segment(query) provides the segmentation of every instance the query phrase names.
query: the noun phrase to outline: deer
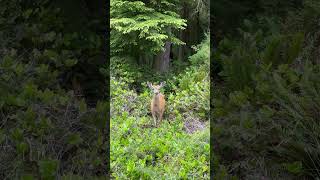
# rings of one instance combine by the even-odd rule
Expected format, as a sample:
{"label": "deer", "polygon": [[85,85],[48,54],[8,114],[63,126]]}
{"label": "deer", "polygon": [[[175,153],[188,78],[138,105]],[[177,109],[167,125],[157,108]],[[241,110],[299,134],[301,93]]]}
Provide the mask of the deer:
{"label": "deer", "polygon": [[151,102],[151,111],[155,126],[157,126],[157,119],[159,120],[159,124],[162,121],[163,115],[165,108],[165,97],[161,92],[160,94],[160,90],[165,84],[165,82],[161,82],[160,85],[153,85],[152,83],[148,82],[147,83],[148,87],[153,91],[153,96]]}

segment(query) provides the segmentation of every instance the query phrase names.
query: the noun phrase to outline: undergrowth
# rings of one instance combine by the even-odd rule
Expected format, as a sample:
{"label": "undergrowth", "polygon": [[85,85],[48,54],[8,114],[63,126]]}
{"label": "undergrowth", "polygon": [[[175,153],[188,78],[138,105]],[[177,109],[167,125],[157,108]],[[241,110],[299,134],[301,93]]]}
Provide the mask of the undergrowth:
{"label": "undergrowth", "polygon": [[[139,85],[143,88],[139,92],[131,85],[135,80],[149,75],[139,68],[127,68],[126,62],[131,61],[125,58],[117,57],[111,63],[111,161],[112,177],[118,179],[124,179],[128,178],[135,179],[175,179],[182,178],[209,179],[209,154],[210,150],[209,139],[209,78],[208,74],[209,54],[209,38],[199,46],[196,54],[190,57],[190,66],[178,75],[167,75],[165,80],[167,84],[164,91],[167,103],[164,119],[158,128],[152,126],[153,122],[150,112],[150,102],[152,95],[146,84],[147,79]],[[154,76],[154,82],[158,82],[163,81],[158,76]],[[116,59],[121,59],[122,63],[118,64]]]}

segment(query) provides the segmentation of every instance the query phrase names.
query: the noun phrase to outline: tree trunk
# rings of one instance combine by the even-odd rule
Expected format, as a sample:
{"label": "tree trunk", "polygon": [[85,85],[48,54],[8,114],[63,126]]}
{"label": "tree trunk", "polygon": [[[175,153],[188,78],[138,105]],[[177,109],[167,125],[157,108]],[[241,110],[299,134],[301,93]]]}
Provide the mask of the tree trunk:
{"label": "tree trunk", "polygon": [[83,93],[79,80],[74,76],[72,79],[72,83],[74,94],[76,97],[82,97]]}
{"label": "tree trunk", "polygon": [[[185,58],[185,45],[180,45],[178,51],[178,61],[183,61]],[[185,37],[185,33],[184,31],[180,31],[180,37],[179,37],[182,41],[186,42],[187,39]]]}
{"label": "tree trunk", "polygon": [[139,53],[138,64],[138,65],[149,66],[147,67],[152,67],[153,60],[153,56],[149,54],[141,53],[140,55]]}
{"label": "tree trunk", "polygon": [[167,72],[169,70],[170,56],[171,46],[171,42],[166,42],[164,48],[166,49],[164,51],[159,53],[155,58],[155,61],[153,67],[155,70],[161,73]]}
{"label": "tree trunk", "polygon": [[[188,26],[190,25],[188,25],[186,30],[181,30],[180,33],[179,37],[182,41],[186,43],[186,45],[183,45],[179,46],[178,53],[178,61],[183,61],[185,58],[186,48],[185,50],[187,43],[188,45],[187,32],[187,31],[189,27]],[[182,18],[187,19],[189,19],[189,15],[188,11],[189,12],[187,3],[184,2],[183,4],[182,13]]]}
{"label": "tree trunk", "polygon": [[144,58],[144,54],[139,54],[138,65],[140,65],[144,64],[144,60],[145,62]]}

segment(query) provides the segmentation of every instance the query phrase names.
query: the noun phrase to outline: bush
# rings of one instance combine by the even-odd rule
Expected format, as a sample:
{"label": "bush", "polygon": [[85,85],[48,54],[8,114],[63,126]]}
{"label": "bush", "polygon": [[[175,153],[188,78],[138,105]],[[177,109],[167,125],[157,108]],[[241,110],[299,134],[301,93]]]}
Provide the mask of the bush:
{"label": "bush", "polygon": [[[318,103],[319,81],[313,78],[319,75],[319,67],[306,67],[302,73],[295,71],[287,66],[283,65],[273,72],[260,72],[256,79],[257,87],[257,92],[251,95],[242,91],[234,92],[229,95],[229,101],[222,104],[218,103],[214,114],[218,121],[215,132],[217,132],[216,141],[217,139],[216,149],[222,156],[225,161],[234,160],[240,163],[236,169],[242,170],[244,176],[256,173],[262,175],[283,177],[281,174],[283,167],[293,176],[299,175],[312,176],[316,176],[316,172],[319,168],[318,159],[319,152],[317,150],[319,138],[316,132],[319,127],[317,122],[318,112]],[[263,156],[263,172],[256,169],[260,163]],[[217,130],[223,127],[223,131]],[[240,164],[246,165],[241,167]]]}
{"label": "bush", "polygon": [[[24,63],[16,56],[7,55],[2,58],[0,68],[2,72],[0,76],[1,82],[0,91],[2,95],[0,98],[0,106],[2,123],[1,138],[1,161],[7,164],[2,167],[0,177],[5,178],[14,177],[19,178],[27,174],[35,175],[40,172],[40,177],[45,178],[51,178],[71,172],[75,173],[88,172],[84,176],[93,175],[99,172],[103,173],[105,169],[106,158],[101,158],[101,152],[106,152],[106,145],[103,139],[103,133],[106,126],[105,118],[99,115],[100,113],[107,114],[101,110],[101,106],[105,107],[104,103],[98,103],[97,109],[88,109],[84,101],[75,97],[72,92],[66,92],[55,85],[55,73],[44,65],[40,65],[35,62]],[[43,88],[44,83],[48,87],[52,88]]]}
{"label": "bush", "polygon": [[[315,78],[319,73],[319,65],[314,55],[318,45],[314,39],[319,35],[312,27],[317,27],[313,21],[318,14],[310,13],[317,7],[317,3],[309,1],[302,10],[294,16],[287,16],[288,24],[279,24],[279,30],[268,28],[263,31],[253,28],[248,32],[242,31],[243,36],[233,41],[226,39],[221,42],[214,55],[223,66],[222,79],[222,84],[216,84],[213,101],[215,106],[213,111],[214,123],[213,129],[215,142],[214,147],[216,156],[219,157],[219,164],[215,168],[225,176],[230,177],[227,173],[245,179],[258,179],[265,177],[272,179],[319,178],[319,157],[318,144],[319,138],[316,132],[319,127],[318,123],[319,99],[319,80]],[[305,14],[312,19],[307,23]],[[310,25],[300,26],[300,21]]]}
{"label": "bush", "polygon": [[[313,78],[319,73],[319,67],[305,63],[302,70],[300,65],[297,67],[290,65],[297,61],[297,57],[303,53],[301,49],[301,34],[296,34],[287,39],[282,37],[275,42],[273,36],[264,47],[254,58],[243,58],[243,62],[252,59],[250,62],[242,64],[237,61],[243,57],[248,57],[255,53],[245,46],[240,46],[233,51],[244,53],[242,54],[232,53],[231,58],[227,60],[224,70],[227,81],[226,87],[221,88],[215,92],[215,104],[214,115],[216,124],[214,128],[216,142],[215,149],[218,155],[221,155],[222,162],[228,169],[232,169],[232,174],[236,174],[241,178],[257,178],[263,176],[274,178],[302,177],[310,176],[317,177],[317,169],[319,169],[318,158],[318,153],[316,149],[318,139],[314,130],[318,128],[317,122],[317,115],[318,107],[317,102],[319,87],[318,80]],[[254,64],[254,59],[262,56],[264,61],[260,64]],[[237,67],[239,66],[243,67],[242,72],[230,67]],[[249,63],[252,68],[247,68]],[[282,44],[280,48],[276,44]],[[290,46],[285,44],[291,42]],[[224,88],[229,90],[223,92]]]}
{"label": "bush", "polygon": [[168,105],[169,112],[187,113],[193,116],[197,116],[204,121],[208,121],[209,117],[209,111],[210,107],[209,98],[210,94],[209,67],[209,50],[210,44],[209,37],[208,37],[198,46],[197,51],[194,55],[190,56],[189,59],[192,65],[185,70],[185,71],[169,80],[169,88],[171,89],[171,93],[168,96]]}
{"label": "bush", "polygon": [[96,55],[101,46],[99,37],[91,31],[83,34],[68,28],[71,23],[55,5],[60,6],[47,1],[28,2],[9,1],[5,0],[0,2],[0,26],[5,27],[0,30],[0,37],[3,41],[0,46],[0,117],[1,121],[0,140],[0,161],[4,164],[0,168],[0,179],[22,179],[26,178],[45,179],[51,179],[73,177],[93,178],[107,175],[107,159],[105,155],[107,151],[106,129],[107,103],[102,101],[89,106],[86,99],[79,98],[68,84],[72,76],[80,77],[78,68],[87,64],[92,55]]}

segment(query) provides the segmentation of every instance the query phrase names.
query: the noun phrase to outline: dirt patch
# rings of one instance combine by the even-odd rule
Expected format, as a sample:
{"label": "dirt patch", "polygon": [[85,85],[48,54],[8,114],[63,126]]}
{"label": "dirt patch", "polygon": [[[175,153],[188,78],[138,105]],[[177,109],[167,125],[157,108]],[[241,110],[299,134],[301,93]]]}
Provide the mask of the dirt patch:
{"label": "dirt patch", "polygon": [[200,121],[200,119],[191,115],[185,115],[184,130],[189,134],[191,134],[197,131],[205,129],[205,123]]}
{"label": "dirt patch", "polygon": [[144,128],[154,128],[155,126],[151,124],[141,124],[143,125],[139,125],[139,127]]}

